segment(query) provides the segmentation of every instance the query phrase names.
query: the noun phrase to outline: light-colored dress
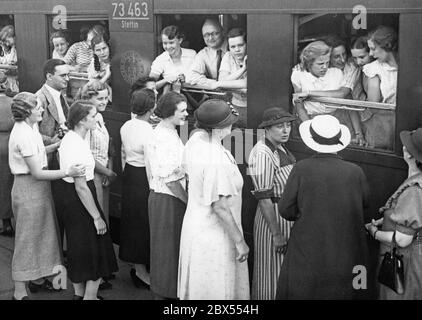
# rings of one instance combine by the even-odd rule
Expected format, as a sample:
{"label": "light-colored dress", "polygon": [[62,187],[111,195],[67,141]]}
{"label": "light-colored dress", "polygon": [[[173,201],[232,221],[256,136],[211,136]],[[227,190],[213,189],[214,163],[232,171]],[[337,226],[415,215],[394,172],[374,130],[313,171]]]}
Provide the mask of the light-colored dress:
{"label": "light-colored dress", "polygon": [[[312,73],[294,68],[291,77],[291,81],[294,88],[299,92],[312,91],[318,91],[335,90],[340,89],[343,83],[343,73],[340,69],[336,68],[329,68],[326,73],[323,77],[315,77]],[[306,100],[304,103],[304,107],[308,115],[312,117],[319,114],[329,114],[334,113],[337,109],[330,108],[328,104]]]}
{"label": "light-colored dress", "polygon": [[16,122],[10,135],[9,144],[9,163],[11,171],[14,176],[14,182],[12,190],[12,208],[16,222],[15,244],[12,265],[12,278],[16,281],[27,281],[49,276],[58,272],[57,267],[61,266],[61,261],[57,223],[55,218],[53,201],[51,191],[50,182],[36,179],[30,174],[30,170],[25,161],[24,157],[35,157],[42,167],[47,167],[47,159],[43,142],[37,126],[30,127],[25,121]]}
{"label": "light-colored dress", "polygon": [[[392,150],[394,145],[395,123],[395,112],[386,110],[376,110],[372,109],[371,112],[375,114],[368,120],[363,123],[365,138],[370,147],[383,149]],[[376,60],[373,62],[368,64],[363,67],[363,72],[368,78],[379,77],[380,81],[380,89],[382,97],[382,103],[396,104],[397,82],[398,69],[382,62]]]}
{"label": "light-colored dress", "polygon": [[[399,248],[397,252],[403,256],[403,262],[405,279],[404,292],[402,295],[398,295],[392,290],[384,285],[380,284],[380,299],[387,300],[422,300],[422,174],[420,173],[405,180],[395,193],[390,197],[385,206],[380,209],[380,213],[384,214],[382,231],[392,231],[396,230],[404,234],[414,237],[412,243],[404,248]],[[386,251],[390,251],[390,246],[381,242],[380,249],[380,260]]]}
{"label": "light-colored dress", "polygon": [[[96,130],[91,131],[87,134],[87,138],[90,143],[90,148],[95,160],[105,167],[109,166],[108,165],[109,159],[109,134],[104,122],[102,115],[98,112],[96,115]],[[109,187],[105,187],[102,183],[105,176],[96,172],[94,174],[94,181],[98,200],[106,218],[107,222],[109,222]]]}
{"label": "light-colored dress", "polygon": [[183,219],[186,208],[186,204],[175,195],[167,185],[167,183],[178,181],[185,188],[185,174],[182,169],[182,159],[184,146],[175,128],[169,128],[164,121],[159,123],[154,130],[150,143],[147,147],[147,164],[151,169],[151,174],[150,187],[153,191],[149,195],[148,205],[150,228],[150,275],[151,289],[155,294],[167,298],[177,298],[177,288],[180,235],[182,227]]}
{"label": "light-colored dress", "polygon": [[228,150],[223,147],[219,141],[210,141],[209,135],[201,129],[190,138],[185,148],[184,163],[189,181],[188,187],[189,197],[182,229],[180,249],[178,291],[178,296],[181,300],[204,299],[236,300],[241,299],[249,299],[249,290],[248,267],[246,262],[240,262],[236,260],[237,252],[234,242],[218,216],[212,209],[212,204],[219,200],[219,195],[228,197],[228,206],[238,227],[242,232],[241,219],[241,211],[243,179],[234,159]]}
{"label": "light-colored dress", "polygon": [[[281,217],[278,212],[278,201],[281,197],[289,175],[296,161],[293,155],[285,148],[280,147],[276,148],[268,139],[257,141],[259,142],[253,148],[249,157],[249,173],[255,186],[252,192],[257,200],[270,199],[272,200],[278,227],[284,237],[288,240],[290,236],[290,232],[293,225],[293,221],[288,221]],[[258,204],[254,224],[254,265],[252,291],[252,299],[257,300],[274,300],[276,292],[278,278],[285,255],[276,252],[271,231],[259,205]]]}

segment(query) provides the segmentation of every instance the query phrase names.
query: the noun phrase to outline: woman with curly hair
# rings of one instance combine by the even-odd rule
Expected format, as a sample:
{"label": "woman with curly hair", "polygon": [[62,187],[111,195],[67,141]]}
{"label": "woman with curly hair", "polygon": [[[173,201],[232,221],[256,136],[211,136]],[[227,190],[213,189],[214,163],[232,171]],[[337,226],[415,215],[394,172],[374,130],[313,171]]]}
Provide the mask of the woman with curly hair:
{"label": "woman with curly hair", "polygon": [[15,283],[13,300],[29,299],[27,294],[26,283],[32,281],[43,282],[37,284],[46,288],[52,289],[52,284],[46,279],[42,279],[58,272],[58,267],[62,266],[57,226],[49,181],[69,177],[83,176],[85,169],[77,162],[62,170],[47,170],[47,153],[55,151],[59,146],[60,142],[45,147],[38,129],[37,123],[42,120],[43,105],[34,94],[27,92],[21,92],[13,98],[11,109],[15,122],[9,140],[9,165],[14,178],[13,186],[11,194],[13,211],[16,221],[16,227],[15,244],[12,263],[12,277]]}
{"label": "woman with curly hair", "polygon": [[[370,50],[369,55],[376,59],[373,63],[366,64],[363,68],[363,72],[368,79],[367,84],[367,101],[380,102],[391,104],[396,104],[398,66],[398,44],[396,31],[389,27],[383,26],[379,26],[376,30],[371,33],[367,42]],[[392,150],[394,141],[395,118],[395,114],[394,110],[380,110],[372,109],[373,116],[363,123],[366,134],[366,139],[370,147]]]}

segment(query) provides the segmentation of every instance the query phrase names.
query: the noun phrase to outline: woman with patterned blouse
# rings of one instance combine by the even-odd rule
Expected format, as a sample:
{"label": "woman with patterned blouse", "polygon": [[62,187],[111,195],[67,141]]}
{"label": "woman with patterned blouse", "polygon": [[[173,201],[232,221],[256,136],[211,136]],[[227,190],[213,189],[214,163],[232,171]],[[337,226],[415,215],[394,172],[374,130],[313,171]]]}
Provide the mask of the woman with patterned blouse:
{"label": "woman with patterned blouse", "polygon": [[151,170],[150,191],[148,203],[150,230],[150,288],[158,298],[166,298],[177,299],[178,266],[179,256],[180,238],[184,214],[186,210],[187,197],[185,173],[182,167],[182,161],[184,146],[175,127],[184,125],[188,115],[186,98],[180,94],[172,91],[163,95],[158,101],[155,112],[157,116],[163,119],[155,128],[150,142],[147,148],[147,165]]}
{"label": "woman with patterned blouse", "polygon": [[292,223],[285,220],[278,214],[277,202],[281,197],[286,181],[295,162],[295,158],[283,144],[288,141],[291,129],[291,122],[297,118],[280,108],[270,108],[264,112],[263,121],[258,128],[265,128],[265,139],[259,141],[252,150],[249,159],[249,169],[255,189],[252,193],[259,202],[256,213],[254,224],[254,268],[252,290],[252,299],[263,300],[271,300],[275,298],[278,277],[281,267]]}

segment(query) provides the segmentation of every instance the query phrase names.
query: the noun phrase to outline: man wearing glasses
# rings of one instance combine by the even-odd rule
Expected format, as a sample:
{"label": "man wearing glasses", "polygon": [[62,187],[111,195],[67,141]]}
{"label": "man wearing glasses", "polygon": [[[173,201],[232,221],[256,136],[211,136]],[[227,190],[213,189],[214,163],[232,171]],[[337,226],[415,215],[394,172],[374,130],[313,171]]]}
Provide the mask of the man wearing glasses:
{"label": "man wearing glasses", "polygon": [[222,58],[227,51],[227,41],[221,24],[216,20],[207,19],[204,23],[202,29],[203,38],[206,45],[196,56],[188,76],[187,82],[193,85],[197,85],[205,89],[215,89]]}
{"label": "man wearing glasses", "polygon": [[[45,80],[44,85],[40,88],[36,94],[43,103],[44,110],[41,122],[39,122],[39,131],[42,135],[43,141],[46,146],[60,141],[67,129],[65,124],[68,114],[69,107],[63,93],[67,88],[69,80],[69,76],[70,68],[62,59],[49,59],[44,65],[43,69]],[[52,193],[55,206],[58,223],[61,235],[61,239],[63,242],[64,230],[62,219],[63,203],[64,194],[61,187],[63,180],[56,180],[51,182]],[[48,166],[50,170],[59,169],[58,152],[48,154]],[[54,291],[54,289],[48,288],[40,288],[49,291]],[[29,289],[32,291],[31,286]]]}

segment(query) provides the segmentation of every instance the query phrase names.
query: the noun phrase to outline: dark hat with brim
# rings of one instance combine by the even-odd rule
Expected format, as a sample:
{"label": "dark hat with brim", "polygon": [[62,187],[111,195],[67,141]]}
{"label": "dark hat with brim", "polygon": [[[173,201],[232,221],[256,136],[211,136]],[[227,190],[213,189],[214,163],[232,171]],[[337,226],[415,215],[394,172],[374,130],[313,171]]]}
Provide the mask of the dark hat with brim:
{"label": "dark hat with brim", "polygon": [[400,134],[400,138],[403,145],[405,146],[409,153],[419,161],[422,162],[422,128],[421,128],[411,131],[402,131]]}
{"label": "dark hat with brim", "polygon": [[262,121],[259,125],[258,128],[265,128],[274,125],[286,122],[290,122],[296,120],[297,118],[288,112],[281,108],[275,107],[268,109],[264,111],[262,119]]}
{"label": "dark hat with brim", "polygon": [[238,120],[239,114],[236,109],[223,100],[217,99],[209,99],[202,103],[195,112],[195,118],[197,122],[201,127],[211,129],[224,128],[230,126]]}

